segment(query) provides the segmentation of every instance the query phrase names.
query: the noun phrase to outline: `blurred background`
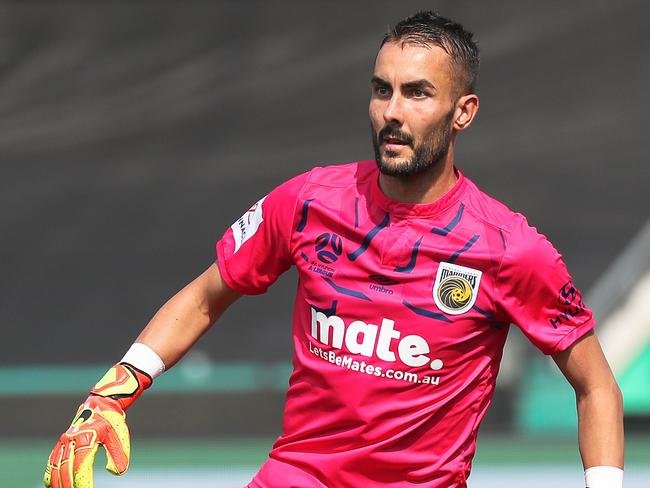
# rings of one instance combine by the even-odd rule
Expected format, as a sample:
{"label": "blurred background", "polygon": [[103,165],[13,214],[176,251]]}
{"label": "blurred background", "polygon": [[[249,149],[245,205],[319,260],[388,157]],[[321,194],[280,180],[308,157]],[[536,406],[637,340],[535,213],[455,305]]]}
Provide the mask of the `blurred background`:
{"label": "blurred background", "polygon": [[[648,58],[650,3],[626,0],[557,2],[502,1],[486,3],[448,1],[298,2],[8,2],[0,5],[0,292],[0,486],[38,487],[49,451],[96,380],[121,357],[158,306],[214,261],[214,242],[251,204],[284,180],[313,166],[372,158],[367,109],[370,76],[378,44],[388,26],[418,9],[432,8],[473,30],[482,52],[481,109],[473,127],[459,138],[457,165],[484,190],[523,214],[558,247],[599,321],[599,335],[625,396],[627,442],[626,487],[646,486],[650,471],[650,172],[647,162]],[[265,295],[237,302],[181,363],[160,378],[128,414],[133,440],[132,470],[120,480],[98,473],[97,487],[243,486],[265,458],[280,429],[284,395],[291,366],[291,310],[296,277],[291,270]],[[573,392],[551,361],[532,347],[514,325],[510,333],[494,402],[481,429],[470,487],[582,486]]]}

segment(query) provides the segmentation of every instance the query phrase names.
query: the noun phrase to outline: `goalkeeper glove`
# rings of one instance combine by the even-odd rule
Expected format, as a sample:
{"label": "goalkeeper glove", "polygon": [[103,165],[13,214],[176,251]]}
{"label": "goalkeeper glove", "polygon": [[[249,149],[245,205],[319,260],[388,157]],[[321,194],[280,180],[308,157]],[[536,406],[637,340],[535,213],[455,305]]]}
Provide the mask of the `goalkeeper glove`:
{"label": "goalkeeper glove", "polygon": [[125,420],[125,411],[152,382],[152,377],[127,363],[122,362],[112,367],[92,389],[89,396],[79,408],[68,430],[62,434],[50,455],[43,481],[46,488],[93,488],[93,462],[99,445],[103,445],[108,459],[106,469],[116,475],[122,475],[127,469],[129,464],[130,450],[129,432]]}

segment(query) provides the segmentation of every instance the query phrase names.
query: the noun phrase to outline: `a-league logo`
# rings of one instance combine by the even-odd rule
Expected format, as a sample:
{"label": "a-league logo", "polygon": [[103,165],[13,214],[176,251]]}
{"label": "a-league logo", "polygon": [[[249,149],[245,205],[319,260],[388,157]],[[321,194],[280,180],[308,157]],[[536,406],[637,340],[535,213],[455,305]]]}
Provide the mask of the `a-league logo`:
{"label": "a-league logo", "polygon": [[322,262],[329,264],[335,262],[342,253],[342,239],[336,234],[323,233],[316,238],[315,250],[316,250],[318,259]]}

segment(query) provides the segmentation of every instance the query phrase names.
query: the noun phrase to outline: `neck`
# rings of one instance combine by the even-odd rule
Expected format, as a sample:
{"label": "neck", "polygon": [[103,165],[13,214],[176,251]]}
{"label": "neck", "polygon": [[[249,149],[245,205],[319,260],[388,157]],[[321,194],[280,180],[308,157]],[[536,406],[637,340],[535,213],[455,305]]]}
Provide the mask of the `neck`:
{"label": "neck", "polygon": [[379,174],[379,185],[383,193],[391,199],[407,203],[418,204],[426,204],[431,203],[438,199],[448,192],[455,184],[458,179],[454,171],[453,156],[453,146],[450,146],[449,152],[444,160],[422,172],[414,175],[398,177]]}

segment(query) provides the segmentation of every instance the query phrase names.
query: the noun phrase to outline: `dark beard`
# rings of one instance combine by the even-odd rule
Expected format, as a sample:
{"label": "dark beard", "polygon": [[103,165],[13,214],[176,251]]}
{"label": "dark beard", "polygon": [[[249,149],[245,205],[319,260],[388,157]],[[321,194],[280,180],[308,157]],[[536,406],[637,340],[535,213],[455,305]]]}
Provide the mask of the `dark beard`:
{"label": "dark beard", "polygon": [[[382,174],[395,177],[406,177],[416,175],[440,164],[447,155],[452,137],[452,127],[450,123],[453,116],[453,109],[434,130],[430,135],[419,144],[415,145],[411,136],[400,131],[398,127],[390,123],[380,130],[375,138],[373,130],[373,145],[377,167]],[[387,164],[382,158],[380,147],[385,135],[399,138],[413,149],[413,158],[398,165]],[[389,151],[386,154],[393,157],[398,155]]]}

